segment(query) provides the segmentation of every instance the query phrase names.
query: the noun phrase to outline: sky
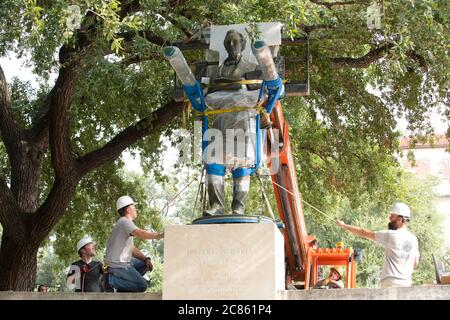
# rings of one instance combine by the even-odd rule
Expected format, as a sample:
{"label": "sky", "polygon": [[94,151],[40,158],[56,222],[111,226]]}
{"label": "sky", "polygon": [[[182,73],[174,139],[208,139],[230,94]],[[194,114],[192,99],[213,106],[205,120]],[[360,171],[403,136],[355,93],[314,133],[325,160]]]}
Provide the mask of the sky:
{"label": "sky", "polygon": [[[431,124],[434,129],[436,134],[445,134],[449,128],[450,122],[449,120],[445,121],[445,117],[443,115],[435,113],[431,115]],[[405,135],[408,135],[407,125],[407,121],[403,118],[397,120],[397,129]]]}
{"label": "sky", "polygon": [[18,59],[10,55],[5,57],[0,57],[0,64],[2,68],[5,75],[7,81],[10,83],[13,77],[17,77],[23,81],[30,81],[32,85],[36,88],[38,83],[37,79],[39,79],[34,75],[29,67],[25,66],[25,59]]}

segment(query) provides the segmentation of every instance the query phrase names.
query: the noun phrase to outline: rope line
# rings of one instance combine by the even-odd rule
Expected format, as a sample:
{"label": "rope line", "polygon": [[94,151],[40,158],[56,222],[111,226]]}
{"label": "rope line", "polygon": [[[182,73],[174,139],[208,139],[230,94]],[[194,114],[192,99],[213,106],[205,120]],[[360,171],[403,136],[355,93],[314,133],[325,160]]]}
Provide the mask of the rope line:
{"label": "rope line", "polygon": [[[324,212],[312,205],[307,202],[301,198],[300,199],[302,202],[310,207],[320,213],[324,216],[332,221],[334,221],[337,219],[333,218]],[[272,183],[273,183],[285,191],[289,193],[293,196],[295,196],[296,195],[292,192],[288,190],[274,181],[272,179]]]}
{"label": "rope line", "polygon": [[159,212],[161,214],[163,213],[166,208],[168,208],[171,203],[183,193],[186,188],[190,186],[193,182],[197,180],[197,178],[194,178],[180,191],[170,200],[169,200]]}

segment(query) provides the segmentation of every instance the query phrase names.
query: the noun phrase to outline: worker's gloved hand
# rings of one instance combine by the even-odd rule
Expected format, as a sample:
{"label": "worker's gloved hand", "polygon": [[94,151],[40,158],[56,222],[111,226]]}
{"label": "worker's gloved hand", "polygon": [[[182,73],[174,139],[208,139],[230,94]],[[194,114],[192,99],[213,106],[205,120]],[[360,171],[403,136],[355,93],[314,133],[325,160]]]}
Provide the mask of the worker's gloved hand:
{"label": "worker's gloved hand", "polygon": [[147,271],[151,272],[153,269],[153,265],[150,259],[146,259],[146,261]]}
{"label": "worker's gloved hand", "polygon": [[344,228],[345,224],[342,220],[337,220],[335,221],[338,226],[342,228]]}
{"label": "worker's gloved hand", "polygon": [[265,112],[261,114],[260,119],[260,127],[261,129],[265,129],[271,127],[271,123],[269,114]]}
{"label": "worker's gloved hand", "polygon": [[323,280],[322,285],[326,286],[327,285],[330,283],[330,279],[328,278],[327,278]]}

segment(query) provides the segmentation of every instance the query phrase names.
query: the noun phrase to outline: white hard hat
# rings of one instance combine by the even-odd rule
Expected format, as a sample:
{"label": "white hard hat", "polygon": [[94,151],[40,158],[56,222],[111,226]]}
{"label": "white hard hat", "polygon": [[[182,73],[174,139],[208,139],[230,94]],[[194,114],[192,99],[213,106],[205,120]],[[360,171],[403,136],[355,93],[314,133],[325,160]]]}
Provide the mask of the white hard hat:
{"label": "white hard hat", "polygon": [[397,203],[396,202],[392,208],[391,212],[398,215],[402,216],[409,219],[410,217],[411,219],[411,211],[409,207],[409,206],[404,203],[400,202]]}
{"label": "white hard hat", "polygon": [[78,241],[77,246],[77,252],[79,252],[81,248],[82,248],[89,243],[94,243],[95,245],[95,242],[89,237],[86,237],[82,238],[82,239]]}
{"label": "white hard hat", "polygon": [[116,206],[117,210],[118,210],[132,204],[136,204],[135,203],[131,197],[127,196],[121,196],[117,201]]}

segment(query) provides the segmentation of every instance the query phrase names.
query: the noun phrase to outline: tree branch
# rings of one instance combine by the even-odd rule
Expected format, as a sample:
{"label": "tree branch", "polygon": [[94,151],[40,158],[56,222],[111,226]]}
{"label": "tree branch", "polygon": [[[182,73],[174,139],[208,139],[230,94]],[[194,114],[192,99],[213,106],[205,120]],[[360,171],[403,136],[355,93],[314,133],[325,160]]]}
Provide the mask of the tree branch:
{"label": "tree branch", "polygon": [[298,24],[297,27],[302,30],[306,33],[308,34],[314,31],[321,29],[333,29],[337,26],[336,25],[331,23],[329,24],[322,24],[312,25]]}
{"label": "tree branch", "polygon": [[77,170],[80,176],[82,176],[109,162],[113,161],[118,158],[125,149],[142,138],[151,134],[155,133],[163,127],[182,111],[182,103],[173,101],[172,101],[153,112],[150,116],[127,128],[121,132],[104,146],[103,147],[85,155],[78,160]]}
{"label": "tree branch", "polygon": [[14,197],[5,180],[0,175],[0,208],[1,206],[0,215],[0,223],[5,231],[10,235],[14,237],[14,236],[19,229],[21,229],[22,223],[19,212],[20,213],[21,211]]}
{"label": "tree branch", "polygon": [[[52,90],[37,117],[35,119],[33,127],[26,132],[30,138],[30,140],[39,145],[42,149],[46,147],[48,143],[48,134],[49,118],[51,99],[56,90]],[[142,8],[139,0],[126,0],[123,1],[119,15],[122,21],[127,15],[141,11]],[[153,33],[149,31],[139,31],[137,34],[145,38],[150,42],[160,46],[165,44],[167,42],[162,38],[157,36]],[[124,37],[125,41],[129,42],[133,40],[136,34],[135,32],[127,32],[122,34],[118,34],[119,37]],[[173,0],[168,2],[171,8],[183,5],[189,1],[187,0]],[[123,64],[128,65],[139,62],[138,57],[134,57]],[[83,21],[89,20],[87,18],[93,16],[92,12],[88,12]],[[91,31],[92,25],[87,27],[84,27],[85,31]],[[81,50],[83,46],[80,46],[80,52]]]}
{"label": "tree branch", "polygon": [[318,0],[308,0],[311,2],[315,4],[324,6],[328,8],[328,9],[332,9],[333,6],[354,5],[357,4],[368,4],[368,1],[360,0],[349,1],[333,2],[326,2]]}
{"label": "tree branch", "polygon": [[125,68],[133,64],[139,63],[145,61],[149,61],[147,60],[162,58],[160,57],[162,56],[155,53],[153,54],[149,54],[144,56],[137,54],[132,55],[116,63],[121,66]]}
{"label": "tree branch", "polygon": [[160,46],[165,45],[167,41],[164,39],[156,35],[152,32],[149,30],[140,30],[142,31],[132,32],[134,31],[129,31],[122,33],[117,34],[118,37],[124,38],[125,43],[126,42],[132,42],[136,35],[138,35],[144,38],[148,41],[152,43]]}
{"label": "tree branch", "polygon": [[[60,50],[60,57],[59,61],[62,66],[59,71],[59,74],[54,86],[48,95],[41,108],[34,120],[33,125],[26,133],[30,141],[34,144],[43,151],[48,145],[49,139],[49,123],[52,105],[57,99],[57,95],[64,91],[64,81],[62,81],[63,76],[67,76],[69,71],[73,73],[80,59],[79,54],[88,48],[93,42],[93,40],[90,33],[95,32],[95,27],[98,21],[94,13],[88,11],[84,17],[81,29],[76,32],[76,42],[73,49],[69,48],[65,45],[62,46]],[[94,18],[93,23],[90,23],[92,18]]]}
{"label": "tree branch", "polygon": [[49,132],[48,132],[50,104],[50,98],[52,94],[51,91],[45,100],[41,108],[35,117],[33,122],[34,124],[32,128],[26,130],[26,134],[30,142],[36,145],[39,149],[44,150],[48,146],[48,142]]}
{"label": "tree branch", "polygon": [[370,51],[365,55],[361,57],[356,58],[348,57],[343,57],[331,58],[332,64],[334,68],[348,67],[355,68],[367,68],[371,64],[376,61],[384,57],[387,53],[394,45],[392,44],[385,44],[380,47]]}
{"label": "tree branch", "polygon": [[76,189],[76,186],[80,179],[73,180],[68,183],[63,179],[56,177],[55,181],[50,192],[44,202],[36,212],[33,223],[31,225],[32,228],[31,233],[34,241],[42,242],[47,236],[65,213],[69,204],[72,199]]}
{"label": "tree branch", "polygon": [[[95,41],[96,27],[99,21],[92,12],[88,12],[84,18],[82,28],[76,34],[76,44],[73,48],[66,45],[62,46],[59,52],[59,61],[62,66],[55,84],[50,94],[49,125],[49,139],[52,158],[52,165],[55,171],[57,177],[68,179],[74,177],[70,173],[75,164],[75,157],[73,156],[70,141],[68,114],[70,107],[70,101],[74,93],[79,74],[79,68],[83,53],[89,54]],[[90,23],[90,16],[94,16],[94,22]]]}
{"label": "tree branch", "polygon": [[17,123],[11,107],[11,98],[6,79],[3,70],[0,65],[0,129],[3,141],[10,159],[12,159],[19,153],[20,149],[20,141],[23,139],[21,129]]}
{"label": "tree branch", "polygon": [[49,139],[52,158],[52,165],[55,170],[56,176],[62,177],[65,176],[69,176],[68,172],[73,167],[74,159],[71,148],[68,122],[68,112],[70,105],[70,100],[74,92],[77,77],[73,68],[64,67],[60,72],[60,74],[55,84],[55,93],[51,95],[51,104],[49,120]]}
{"label": "tree branch", "polygon": [[428,65],[424,57],[412,50],[409,50],[407,54],[410,59],[418,63],[421,68],[426,71],[427,69],[428,71]]}
{"label": "tree branch", "polygon": [[[365,55],[361,57],[356,58],[348,57],[343,57],[331,58],[332,63],[334,68],[348,67],[355,68],[367,68],[369,65],[382,58],[385,57],[389,50],[393,48],[395,44],[389,43],[381,46],[370,51]],[[407,52],[408,57],[415,62],[418,63],[421,68],[426,71],[428,69],[428,65],[424,57],[418,54],[415,51],[411,50]]]}
{"label": "tree branch", "polygon": [[[21,129],[15,119],[11,106],[11,99],[3,72],[0,66],[0,127],[2,136],[8,155],[10,167],[10,191],[14,200],[9,199],[9,204],[1,205],[0,210],[14,209],[10,214],[15,216],[21,213],[30,213],[36,211],[38,198],[41,167],[41,163],[43,158],[43,152],[30,141],[26,131]],[[14,206],[9,205],[14,202]],[[16,229],[19,230],[19,224]],[[21,228],[20,232],[24,232]]]}
{"label": "tree branch", "polygon": [[171,8],[173,8],[184,5],[190,1],[191,0],[168,0],[168,3]]}
{"label": "tree branch", "polygon": [[140,1],[138,0],[124,0],[126,1],[122,1],[121,9],[119,13],[120,20],[123,20],[127,15],[136,13],[140,11],[141,9]]}
{"label": "tree branch", "polygon": [[187,29],[183,26],[175,19],[169,15],[165,15],[164,18],[165,18],[173,25],[182,31],[188,38],[192,38],[194,35],[191,31]]}

